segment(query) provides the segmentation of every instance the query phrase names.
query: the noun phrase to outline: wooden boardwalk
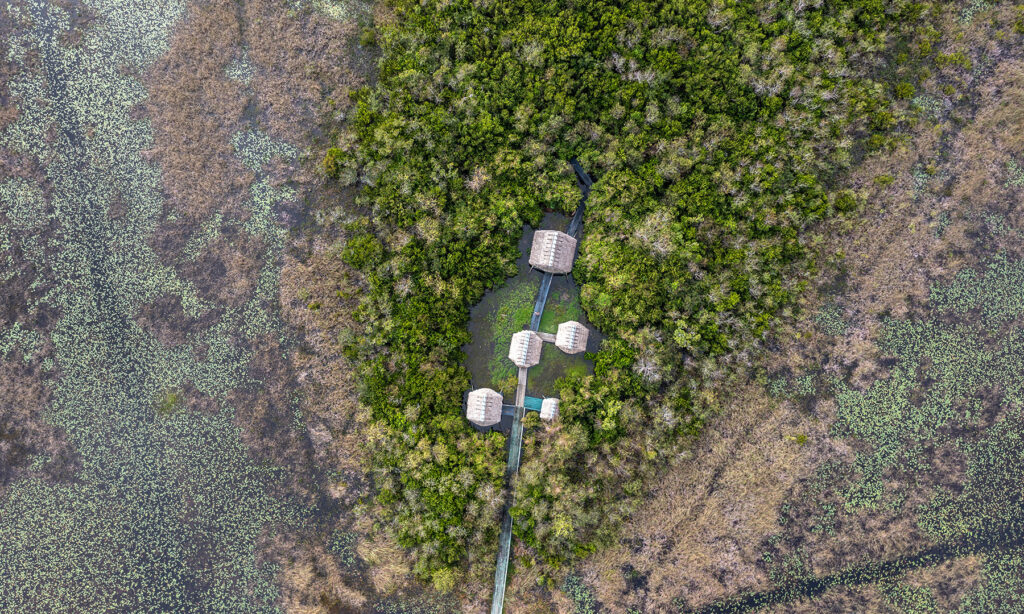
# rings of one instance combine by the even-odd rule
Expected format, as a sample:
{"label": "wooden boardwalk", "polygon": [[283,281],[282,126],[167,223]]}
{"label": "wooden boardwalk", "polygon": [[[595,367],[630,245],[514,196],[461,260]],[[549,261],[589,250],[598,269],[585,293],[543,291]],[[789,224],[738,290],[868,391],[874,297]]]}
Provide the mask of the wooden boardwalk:
{"label": "wooden boardwalk", "polygon": [[[528,368],[519,368],[513,420],[509,440],[509,450],[505,477],[510,489],[510,495],[504,513],[499,541],[499,548],[495,576],[495,587],[492,600],[491,614],[502,614],[507,577],[507,571],[511,548],[512,520],[510,511],[514,503],[514,492],[512,488],[512,481],[519,468],[521,455],[523,431],[522,419],[525,413],[525,404]],[[570,162],[577,175],[577,182],[582,194],[582,198],[568,227],[567,234],[577,238],[581,228],[586,200],[593,182],[574,158]],[[538,331],[553,277],[552,273],[544,273],[532,316],[529,330]]]}
{"label": "wooden boardwalk", "polygon": [[551,284],[553,277],[552,273],[543,273],[541,285],[536,299],[533,313],[531,319],[530,326],[530,330],[537,331],[539,326],[549,293]]}
{"label": "wooden boardwalk", "polygon": [[[519,467],[521,456],[523,427],[522,420],[525,413],[525,404],[527,377],[528,368],[519,368],[512,427],[509,439],[509,451],[505,475],[506,483],[510,484]],[[508,562],[510,557],[512,518],[509,511],[514,502],[514,492],[508,502],[504,513],[499,543],[499,550],[495,575],[495,589],[492,601],[491,614],[502,614]]]}

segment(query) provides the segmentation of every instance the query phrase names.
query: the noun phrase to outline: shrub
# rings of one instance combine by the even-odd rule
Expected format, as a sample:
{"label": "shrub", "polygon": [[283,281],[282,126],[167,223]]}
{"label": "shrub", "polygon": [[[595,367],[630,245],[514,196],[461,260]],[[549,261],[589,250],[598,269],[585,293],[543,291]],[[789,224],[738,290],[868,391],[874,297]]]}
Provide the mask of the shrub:
{"label": "shrub", "polygon": [[344,250],[344,260],[362,271],[367,289],[358,313],[365,328],[345,352],[360,357],[366,400],[380,431],[371,445],[382,521],[417,558],[416,569],[424,579],[447,578],[445,570],[468,561],[482,578],[490,574],[503,474],[503,437],[473,432],[461,416],[461,398],[469,384],[462,351],[470,306],[514,271],[522,225],[539,223],[543,210],[572,211],[580,197],[566,159],[576,155],[595,177],[574,274],[588,318],[608,337],[595,358],[595,374],[572,374],[562,380],[562,429],[529,437],[517,489],[515,533],[552,572],[609,539],[663,459],[697,433],[714,407],[713,378],[722,357],[755,344],[782,308],[793,303],[813,269],[814,228],[830,217],[856,209],[853,194],[829,194],[825,182],[851,162],[855,136],[873,131],[867,147],[882,147],[888,132],[901,121],[884,93],[896,86],[871,80],[872,61],[920,23],[922,4],[908,1],[843,0],[809,6],[797,14],[785,3],[772,7],[737,2],[710,18],[710,2],[593,1],[579,6],[528,0],[484,4],[395,0],[395,20],[381,29],[380,81],[356,94],[351,157],[330,151],[324,169],[356,168],[365,185],[358,202],[369,212]]}

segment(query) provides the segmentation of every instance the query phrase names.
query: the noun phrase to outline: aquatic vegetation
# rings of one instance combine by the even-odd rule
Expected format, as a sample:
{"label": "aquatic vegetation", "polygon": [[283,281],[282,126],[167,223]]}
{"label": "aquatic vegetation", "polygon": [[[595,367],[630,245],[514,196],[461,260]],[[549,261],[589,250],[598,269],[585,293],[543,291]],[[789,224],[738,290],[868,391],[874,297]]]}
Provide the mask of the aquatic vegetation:
{"label": "aquatic vegetation", "polygon": [[960,17],[961,23],[965,25],[970,24],[977,14],[991,8],[991,4],[985,0],[970,0],[968,4],[961,10]]}
{"label": "aquatic vegetation", "polygon": [[264,165],[268,163],[273,157],[278,156],[287,160],[293,159],[297,154],[297,150],[289,144],[278,141],[259,130],[249,129],[237,132],[232,138],[232,144],[237,155],[245,165],[254,171],[261,171]]}
{"label": "aquatic vegetation", "polygon": [[172,414],[180,408],[182,403],[182,392],[179,390],[168,390],[161,394],[157,399],[155,405],[155,410],[158,415],[165,416]]}
{"label": "aquatic vegetation", "polygon": [[999,614],[1010,611],[1024,593],[1024,547],[1004,550],[997,549],[985,556],[982,569],[983,584],[965,596],[957,614]]}
{"label": "aquatic vegetation", "polygon": [[[3,572],[0,601],[8,611],[128,610],[191,611],[199,604],[213,612],[276,611],[272,568],[255,566],[251,545],[267,524],[285,519],[284,509],[264,493],[272,473],[252,465],[227,414],[211,418],[180,414],[145,429],[133,428],[144,450],[126,450],[132,457],[108,467],[96,467],[98,462],[110,463],[115,451],[86,450],[86,466],[75,485],[50,485],[33,478],[13,484],[5,504],[0,530],[0,568]],[[127,472],[122,480],[111,480],[110,472]],[[38,590],[45,587],[46,599],[40,602]]]}
{"label": "aquatic vegetation", "polygon": [[329,544],[329,549],[331,553],[335,555],[344,566],[351,567],[357,563],[357,552],[356,548],[358,537],[355,533],[341,529],[337,529],[331,536]]}
{"label": "aquatic vegetation", "polygon": [[[876,381],[866,392],[854,391],[841,382],[836,385],[837,419],[834,431],[841,436],[853,437],[870,444],[872,451],[858,454],[856,466],[860,479],[847,494],[849,506],[874,506],[881,500],[885,473],[895,468],[920,469],[922,445],[940,440],[940,429],[953,425],[968,427],[972,421],[971,410],[981,402],[976,395],[982,384],[999,386],[1004,380],[994,378],[1005,372],[996,353],[968,325],[906,321],[889,323],[883,348],[899,357],[888,378]],[[919,382],[919,373],[926,368],[932,383],[922,391]],[[964,414],[959,411],[966,400],[968,404]]]}
{"label": "aquatic vegetation", "polygon": [[[864,390],[856,390],[843,381],[831,379],[837,410],[831,434],[846,439],[857,451],[851,464],[836,459],[822,464],[802,495],[807,504],[802,521],[807,531],[837,539],[852,514],[909,515],[934,545],[892,560],[865,561],[822,578],[803,572],[788,580],[784,560],[798,561],[800,551],[772,551],[782,540],[781,533],[768,540],[767,558],[780,560],[774,590],[707,607],[704,611],[746,611],[812,594],[819,595],[830,587],[875,583],[891,607],[902,612],[938,612],[933,588],[909,585],[900,579],[910,570],[969,555],[982,556],[981,583],[964,594],[958,612],[1002,612],[1024,589],[1021,543],[1024,539],[1024,487],[1018,478],[1024,466],[1024,384],[1019,383],[1024,366],[1019,350],[1024,340],[1024,295],[1020,291],[1024,262],[998,253],[982,266],[961,270],[950,282],[934,285],[926,309],[902,319],[886,321],[879,347],[891,360],[887,373]],[[938,450],[948,450],[966,463],[963,476],[941,473],[935,464]],[[800,530],[791,523],[791,503],[783,504],[779,521],[785,530]],[[906,501],[923,496],[926,503],[909,507]],[[778,377],[784,390],[800,388]]]}
{"label": "aquatic vegetation", "polygon": [[966,269],[959,272],[950,283],[932,286],[928,303],[940,312],[949,312],[961,316],[976,311],[982,318],[981,325],[993,333],[1000,327],[1019,317],[1024,311],[1024,263],[1010,258],[1006,253],[999,253],[989,260],[981,271]]}
{"label": "aquatic vegetation", "polygon": [[243,48],[240,57],[233,59],[225,68],[225,73],[228,77],[246,85],[250,83],[255,72],[255,68],[249,59],[248,50]]}
{"label": "aquatic vegetation", "polygon": [[566,577],[561,589],[569,598],[573,602],[574,608],[574,614],[593,614],[597,611],[595,599],[591,590],[578,575],[570,575]]}
{"label": "aquatic vegetation", "polygon": [[12,326],[5,330],[0,329],[0,358],[6,358],[14,349],[19,349],[24,362],[30,362],[39,349],[42,342],[42,336],[38,331],[25,327],[19,322],[14,322]]}
{"label": "aquatic vegetation", "polygon": [[[871,451],[858,454],[856,466],[859,478],[847,494],[850,506],[874,506],[882,499],[884,475],[898,466],[906,470],[921,470],[923,449],[947,440],[946,431],[976,428],[987,414],[986,404],[1020,404],[1024,397],[1019,374],[1024,371],[1024,363],[1014,349],[1024,340],[1024,329],[1006,326],[1024,314],[1024,264],[1000,253],[979,272],[969,268],[958,273],[950,283],[933,287],[929,302],[932,311],[925,318],[888,322],[881,348],[897,358],[887,378],[874,382],[866,392],[854,391],[841,381],[835,388],[838,409],[835,433],[870,443]],[[987,399],[986,390],[999,391],[997,400]],[[927,376],[929,385],[922,387],[921,380]],[[960,448],[967,444],[954,440]]]}
{"label": "aquatic vegetation", "polygon": [[936,217],[934,221],[934,235],[938,238],[942,237],[952,220],[950,214],[946,211],[942,211]]}
{"label": "aquatic vegetation", "polygon": [[182,251],[183,258],[195,260],[202,251],[219,236],[223,222],[223,217],[220,213],[216,213],[210,219],[206,220],[190,239]]}
{"label": "aquatic vegetation", "polygon": [[821,330],[826,334],[834,336],[841,336],[845,334],[849,327],[849,325],[843,317],[842,308],[838,305],[833,303],[825,306],[821,309],[815,318],[815,321]]}
{"label": "aquatic vegetation", "polygon": [[29,230],[37,227],[46,222],[49,218],[46,201],[40,187],[20,177],[13,177],[0,184],[0,209],[10,222],[13,230]]}
{"label": "aquatic vegetation", "polygon": [[[42,0],[30,0],[7,9],[18,24],[9,56],[20,70],[8,87],[21,103],[18,118],[0,133],[0,145],[40,161],[51,189],[45,194],[16,178],[0,186],[0,205],[8,223],[0,233],[4,247],[14,240],[41,248],[22,252],[42,273],[34,282],[47,290],[26,309],[51,308],[61,315],[47,338],[53,347],[50,365],[59,368],[45,420],[63,430],[82,461],[72,483],[49,483],[33,476],[10,485],[0,517],[0,609],[7,611],[148,611],[277,612],[274,566],[257,562],[255,543],[276,525],[298,521],[296,511],[269,493],[280,481],[279,470],[254,460],[241,441],[227,394],[255,383],[248,374],[249,353],[239,338],[276,332],[277,264],[284,233],[275,220],[274,207],[294,194],[261,178],[253,185],[245,231],[260,235],[268,246],[254,294],[241,309],[226,309],[208,326],[192,332],[181,346],[165,346],[136,322],[137,313],[162,295],[179,298],[185,318],[199,318],[219,306],[200,298],[193,285],[161,260],[148,241],[162,221],[161,170],[139,154],[153,144],[148,122],[133,117],[133,107],[147,95],[137,77],[167,46],[171,28],[183,14],[182,2],[143,4],[101,0],[84,3],[98,17],[83,28],[79,44],[69,45],[62,35],[71,25],[67,12]],[[294,149],[248,130],[234,144],[244,162],[257,171],[273,156],[294,156]],[[4,353],[17,345],[29,358],[41,340],[15,322],[1,336]],[[184,256],[195,258],[228,220],[213,216],[189,244]],[[211,400],[212,412],[190,412],[188,402],[200,397]],[[116,201],[120,215],[108,215]]]}
{"label": "aquatic vegetation", "polygon": [[577,321],[583,320],[583,311],[579,299],[579,291],[575,287],[569,290],[552,291],[544,310],[539,327],[540,332],[556,333],[559,323],[572,320]]}
{"label": "aquatic vegetation", "polygon": [[539,284],[537,280],[523,280],[507,285],[498,291],[498,304],[493,314],[489,319],[491,326],[490,332],[494,345],[493,354],[488,363],[493,383],[497,383],[516,375],[516,368],[508,359],[508,349],[513,334],[523,329],[529,324]]}
{"label": "aquatic vegetation", "polygon": [[1015,160],[1011,159],[1006,163],[1006,170],[1008,177],[1006,183],[1008,187],[1024,187],[1024,169]]}
{"label": "aquatic vegetation", "polygon": [[915,97],[911,100],[912,105],[928,116],[937,119],[947,110],[942,101],[936,97],[922,94]]}
{"label": "aquatic vegetation", "polygon": [[361,23],[370,20],[372,12],[372,3],[364,0],[295,0],[294,4],[298,6],[309,4],[316,10],[337,21],[348,21],[355,20]]}

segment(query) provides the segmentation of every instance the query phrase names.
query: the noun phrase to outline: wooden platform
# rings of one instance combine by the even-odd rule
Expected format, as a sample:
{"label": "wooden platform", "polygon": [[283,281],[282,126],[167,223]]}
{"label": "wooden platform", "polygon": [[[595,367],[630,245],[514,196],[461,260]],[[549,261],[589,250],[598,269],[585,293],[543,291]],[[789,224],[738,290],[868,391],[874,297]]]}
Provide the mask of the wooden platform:
{"label": "wooden platform", "polygon": [[[511,544],[512,518],[509,511],[514,503],[514,492],[512,492],[505,508],[499,540],[499,549],[495,577],[495,587],[492,600],[491,614],[502,614]],[[509,451],[506,469],[506,481],[510,483],[520,464],[523,430],[522,419],[525,413],[527,368],[520,368],[519,371],[512,425],[509,440]],[[577,182],[582,194],[582,198],[569,225],[567,234],[576,238],[580,231],[586,200],[593,182],[573,158],[570,162],[577,175]],[[537,332],[550,289],[553,275],[545,272],[536,300],[530,324],[530,330]],[[544,333],[538,333],[544,341],[555,342],[555,335]]]}

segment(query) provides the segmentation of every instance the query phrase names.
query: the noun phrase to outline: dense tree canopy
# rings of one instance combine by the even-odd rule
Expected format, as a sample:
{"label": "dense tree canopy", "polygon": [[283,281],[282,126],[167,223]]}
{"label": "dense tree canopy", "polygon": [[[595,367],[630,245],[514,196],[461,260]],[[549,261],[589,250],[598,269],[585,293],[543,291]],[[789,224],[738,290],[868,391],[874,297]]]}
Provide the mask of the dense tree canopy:
{"label": "dense tree canopy", "polygon": [[713,402],[704,385],[761,336],[783,307],[790,305],[812,268],[816,223],[856,207],[855,200],[825,188],[871,136],[895,126],[884,62],[924,19],[925,5],[910,1],[852,0],[762,3],[686,0],[554,2],[477,0],[393,1],[396,19],[381,30],[380,82],[358,93],[358,108],[342,146],[330,151],[325,166],[344,181],[361,183],[367,217],[352,225],[345,259],[365,274],[366,296],[359,311],[366,330],[350,350],[365,375],[365,399],[380,427],[373,441],[379,505],[400,542],[415,551],[420,574],[450,576],[452,567],[490,565],[500,516],[504,438],[474,432],[462,417],[461,400],[470,383],[462,351],[470,305],[514,272],[522,223],[538,224],[543,210],[572,211],[579,197],[567,159],[575,155],[597,180],[591,193],[575,274],[589,319],[609,337],[595,358],[595,374],[564,380],[560,423],[528,436],[515,511],[517,534],[551,570],[591,549],[626,514],[659,462],[699,429]]}

